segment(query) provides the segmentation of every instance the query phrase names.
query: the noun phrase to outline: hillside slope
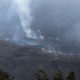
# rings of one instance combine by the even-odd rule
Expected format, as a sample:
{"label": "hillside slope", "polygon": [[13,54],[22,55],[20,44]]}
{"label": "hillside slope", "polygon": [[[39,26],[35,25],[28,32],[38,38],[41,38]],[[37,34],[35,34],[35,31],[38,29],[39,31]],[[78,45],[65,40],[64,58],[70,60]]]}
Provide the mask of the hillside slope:
{"label": "hillside slope", "polygon": [[15,77],[15,80],[35,80],[35,78],[34,73],[37,67],[42,66],[48,70],[53,70],[53,72],[57,72],[56,71],[58,68],[58,64],[61,67],[65,75],[70,71],[74,71],[76,74],[76,76],[77,80],[79,80],[80,78],[80,61],[79,57],[80,57],[79,55],[65,55],[67,56],[63,55],[55,55],[54,53],[50,53],[50,54],[46,52],[41,50],[41,49],[34,47],[34,49],[32,45],[32,48],[30,45],[29,47],[25,46],[18,46],[4,41],[0,41],[0,69],[2,69],[8,72]]}

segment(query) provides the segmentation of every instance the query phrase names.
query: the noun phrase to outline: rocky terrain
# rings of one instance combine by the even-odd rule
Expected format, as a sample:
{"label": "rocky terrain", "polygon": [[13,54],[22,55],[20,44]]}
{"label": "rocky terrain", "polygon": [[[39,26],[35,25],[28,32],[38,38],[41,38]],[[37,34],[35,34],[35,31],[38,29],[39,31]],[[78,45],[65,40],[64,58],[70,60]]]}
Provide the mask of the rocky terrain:
{"label": "rocky terrain", "polygon": [[46,71],[50,71],[55,73],[57,70],[59,66],[63,71],[65,75],[67,75],[69,71],[74,71],[76,76],[76,80],[79,80],[80,78],[80,57],[79,53],[78,55],[72,55],[74,54],[67,55],[52,53],[50,53],[44,50],[39,48],[36,46],[20,46],[4,41],[0,41],[0,69],[2,69],[8,72],[10,72],[8,73],[15,77],[15,80],[35,80],[35,74],[34,76],[35,71],[38,67],[42,67],[46,69],[48,70]]}

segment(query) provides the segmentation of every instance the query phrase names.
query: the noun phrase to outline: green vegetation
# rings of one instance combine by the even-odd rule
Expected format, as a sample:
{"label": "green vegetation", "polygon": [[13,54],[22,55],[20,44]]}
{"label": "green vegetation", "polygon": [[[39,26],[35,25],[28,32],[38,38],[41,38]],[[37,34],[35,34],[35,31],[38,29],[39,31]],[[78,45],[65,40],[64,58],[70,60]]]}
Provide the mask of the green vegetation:
{"label": "green vegetation", "polygon": [[[53,79],[53,80],[75,80],[75,77],[74,72],[70,72],[68,76],[67,75],[66,79],[64,79],[64,76],[62,70],[61,71],[59,68],[54,77],[52,75]],[[49,72],[48,74],[45,70],[41,69],[37,69],[36,73],[35,73],[37,80],[50,80],[49,77]],[[0,71],[0,80],[14,80],[14,77],[11,77],[8,73],[1,70]]]}
{"label": "green vegetation", "polygon": [[12,78],[8,73],[1,70],[0,71],[0,80],[13,80],[13,76]]}
{"label": "green vegetation", "polygon": [[74,72],[70,72],[67,78],[67,80],[75,80],[75,77]]}
{"label": "green vegetation", "polygon": [[[67,75],[66,79],[64,79],[64,76],[62,70],[58,69],[58,70],[55,75],[54,78],[52,75],[53,79],[53,80],[75,80],[75,77],[74,72],[70,72],[68,76]],[[47,72],[42,69],[38,69],[35,74],[37,79],[38,80],[49,80],[48,75],[50,73],[45,73]]]}
{"label": "green vegetation", "polygon": [[58,71],[54,77],[54,80],[65,80],[63,78],[63,74],[61,70],[59,68]]}
{"label": "green vegetation", "polygon": [[48,76],[44,70],[40,69],[38,69],[35,74],[37,78],[37,80],[48,80]]}

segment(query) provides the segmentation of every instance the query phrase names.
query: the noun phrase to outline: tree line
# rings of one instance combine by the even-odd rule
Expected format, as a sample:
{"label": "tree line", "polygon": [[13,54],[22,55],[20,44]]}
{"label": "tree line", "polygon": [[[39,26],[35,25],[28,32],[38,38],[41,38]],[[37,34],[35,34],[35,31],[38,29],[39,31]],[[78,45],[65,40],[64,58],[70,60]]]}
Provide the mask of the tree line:
{"label": "tree line", "polygon": [[[75,80],[75,76],[74,72],[69,72],[68,77],[67,75],[66,79],[64,79],[63,73],[62,70],[58,69],[58,70],[55,75],[56,76],[52,76],[52,78],[53,80]],[[46,71],[42,69],[37,69],[35,72],[36,80],[50,80],[48,77],[49,73],[46,73]],[[1,70],[0,71],[0,80],[14,80],[14,77],[10,76],[8,73]]]}

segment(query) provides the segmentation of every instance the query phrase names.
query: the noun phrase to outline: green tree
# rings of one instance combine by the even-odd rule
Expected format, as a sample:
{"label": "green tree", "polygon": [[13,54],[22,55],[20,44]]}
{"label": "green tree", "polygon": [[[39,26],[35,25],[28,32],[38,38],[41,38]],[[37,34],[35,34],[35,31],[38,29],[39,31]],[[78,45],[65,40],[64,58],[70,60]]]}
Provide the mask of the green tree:
{"label": "green tree", "polygon": [[8,73],[1,70],[0,71],[0,80],[13,80],[13,76],[12,78]]}
{"label": "green tree", "polygon": [[74,72],[70,72],[68,76],[67,75],[67,80],[75,80],[75,77]]}
{"label": "green tree", "polygon": [[65,80],[63,78],[63,74],[61,70],[59,68],[58,71],[54,77],[54,80]]}
{"label": "green tree", "polygon": [[[37,69],[36,73],[35,73],[37,80],[50,80],[49,75],[49,73],[47,74],[44,69]],[[54,77],[53,76],[52,74],[51,76],[51,80],[52,78],[53,77],[53,80],[64,80],[64,76],[62,70],[60,69],[59,68]],[[70,72],[66,79],[67,80],[75,80],[75,77],[74,72]]]}
{"label": "green tree", "polygon": [[48,80],[48,77],[45,71],[41,69],[38,69],[35,74],[37,79],[38,80]]}

